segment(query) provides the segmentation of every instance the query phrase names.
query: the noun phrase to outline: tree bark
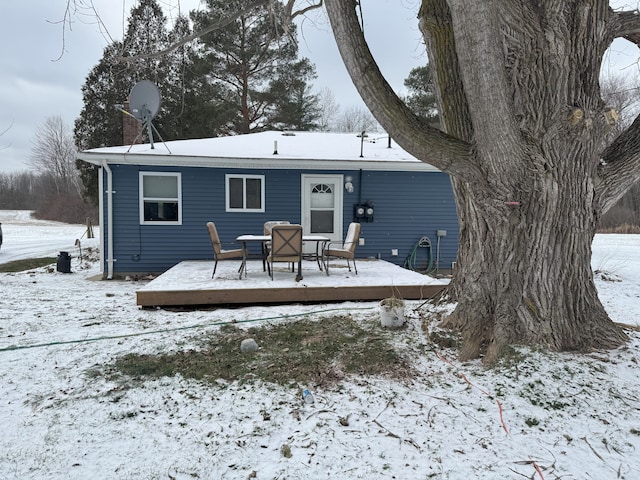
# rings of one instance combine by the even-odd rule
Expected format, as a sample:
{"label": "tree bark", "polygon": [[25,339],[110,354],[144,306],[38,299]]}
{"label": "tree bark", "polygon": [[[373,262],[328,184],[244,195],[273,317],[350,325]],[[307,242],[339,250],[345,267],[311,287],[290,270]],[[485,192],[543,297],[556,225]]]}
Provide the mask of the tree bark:
{"label": "tree bark", "polygon": [[598,76],[603,54],[617,31],[629,35],[628,20],[622,29],[620,16],[613,16],[606,0],[489,0],[477,3],[466,0],[423,0],[419,18],[436,77],[445,135],[422,125],[406,110],[381,77],[359,30],[354,0],[326,0],[326,7],[338,45],[348,70],[365,103],[384,128],[410,153],[452,175],[460,223],[460,239],[457,274],[452,287],[458,305],[445,324],[461,330],[464,340],[461,357],[494,360],[507,344],[539,345],[556,351],[619,347],[626,339],[625,334],[610,320],[598,298],[590,263],[592,242],[597,221],[610,199],[625,190],[638,169],[640,146],[633,135],[626,134],[606,152],[608,162],[602,162],[602,148],[609,127],[600,93]]}

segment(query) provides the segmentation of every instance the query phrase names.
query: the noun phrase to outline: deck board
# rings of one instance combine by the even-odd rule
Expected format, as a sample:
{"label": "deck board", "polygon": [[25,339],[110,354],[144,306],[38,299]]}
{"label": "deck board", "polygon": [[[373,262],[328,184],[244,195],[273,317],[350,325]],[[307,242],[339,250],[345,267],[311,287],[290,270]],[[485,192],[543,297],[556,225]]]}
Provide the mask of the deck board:
{"label": "deck board", "polygon": [[238,305],[357,301],[372,301],[394,296],[410,300],[429,299],[440,293],[447,284],[447,280],[436,279],[380,260],[363,261],[358,260],[358,276],[340,264],[331,268],[329,276],[319,271],[315,262],[303,261],[303,281],[295,282],[295,274],[288,272],[283,266],[275,270],[273,281],[263,270],[260,262],[249,262],[247,278],[238,279],[238,262],[220,262],[214,279],[210,278],[214,262],[198,261],[182,262],[150,282],[136,292],[137,304],[142,307],[173,306]]}

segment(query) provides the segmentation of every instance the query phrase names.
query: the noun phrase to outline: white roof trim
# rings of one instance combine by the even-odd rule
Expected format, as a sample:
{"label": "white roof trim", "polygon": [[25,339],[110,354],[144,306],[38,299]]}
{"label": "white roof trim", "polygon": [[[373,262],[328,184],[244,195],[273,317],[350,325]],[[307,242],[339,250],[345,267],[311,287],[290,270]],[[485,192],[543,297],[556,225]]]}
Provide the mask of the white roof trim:
{"label": "white roof trim", "polygon": [[437,172],[436,168],[417,159],[396,145],[390,143],[384,134],[373,134],[364,141],[355,134],[312,132],[297,132],[293,134],[271,131],[252,134],[216,138],[174,141],[165,144],[156,142],[154,150],[147,144],[93,149],[78,153],[78,158],[97,165],[112,164],[151,166],[183,167],[234,168],[253,170],[284,169],[323,170],[416,171]]}
{"label": "white roof trim", "polygon": [[150,156],[135,154],[110,154],[85,151],[78,154],[77,158],[101,166],[105,160],[108,164],[121,164],[151,166],[186,167],[230,168],[249,169],[290,169],[313,170],[356,170],[360,169],[372,171],[425,171],[438,172],[438,169],[426,163],[417,161],[409,162],[397,161],[355,160],[336,160],[276,158],[227,158],[169,155],[156,155]]}

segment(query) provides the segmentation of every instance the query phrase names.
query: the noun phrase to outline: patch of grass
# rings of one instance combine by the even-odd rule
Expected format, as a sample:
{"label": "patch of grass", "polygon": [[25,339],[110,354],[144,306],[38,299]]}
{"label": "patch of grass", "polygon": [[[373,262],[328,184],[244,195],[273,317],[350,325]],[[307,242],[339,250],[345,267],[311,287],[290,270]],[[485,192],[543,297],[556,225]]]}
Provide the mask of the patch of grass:
{"label": "patch of grass", "polygon": [[530,427],[536,426],[540,423],[538,419],[534,418],[530,417],[532,418],[527,418],[525,421],[526,425]]}
{"label": "patch of grass", "polygon": [[497,360],[498,364],[502,367],[509,367],[516,366],[522,363],[526,359],[525,355],[512,346],[510,345],[503,345],[499,351]]}
{"label": "patch of grass", "polygon": [[13,261],[2,264],[0,264],[0,273],[12,273],[24,271],[42,267],[56,263],[57,259],[53,257],[45,257],[41,258],[33,258]]}
{"label": "patch of grass", "polygon": [[568,403],[556,400],[551,401],[546,403],[547,409],[557,410],[561,410],[570,405]]}
{"label": "patch of grass", "polygon": [[283,457],[287,458],[291,458],[292,456],[292,452],[290,446],[287,444],[283,444],[280,449],[280,452]]}
{"label": "patch of grass", "polygon": [[442,348],[453,349],[458,349],[461,344],[461,337],[459,333],[454,331],[444,330],[433,330],[429,335],[429,340],[436,345]]}
{"label": "patch of grass", "polygon": [[[323,386],[334,385],[348,375],[379,375],[395,378],[407,378],[412,374],[410,366],[394,349],[390,341],[394,336],[375,323],[360,325],[349,316],[336,316],[318,321],[304,320],[292,323],[252,328],[246,331],[231,325],[224,326],[217,332],[204,339],[202,349],[167,354],[151,355],[128,354],[118,359],[104,372],[107,376],[116,377],[120,374],[139,379],[181,375],[187,378],[212,382],[220,380],[245,382],[258,380],[281,385],[300,384]],[[244,338],[253,338],[259,346],[259,351],[252,353],[241,353],[240,344]]]}
{"label": "patch of grass", "polygon": [[540,407],[546,410],[562,410],[572,405],[561,400],[548,398],[548,393],[545,392],[545,384],[539,379],[525,384],[521,396],[529,401],[532,405]]}

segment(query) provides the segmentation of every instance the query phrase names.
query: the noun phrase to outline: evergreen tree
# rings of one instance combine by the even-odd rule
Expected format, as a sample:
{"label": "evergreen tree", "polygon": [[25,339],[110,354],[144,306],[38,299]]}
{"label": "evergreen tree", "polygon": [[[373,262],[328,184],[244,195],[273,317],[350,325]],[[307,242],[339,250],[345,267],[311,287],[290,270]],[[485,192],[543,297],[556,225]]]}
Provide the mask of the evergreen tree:
{"label": "evergreen tree", "polygon": [[104,49],[103,57],[100,61],[90,72],[82,88],[83,100],[84,104],[79,117],[75,121],[74,135],[76,144],[79,150],[116,145],[122,143],[122,113],[115,108],[116,104],[121,104],[126,97],[122,97],[128,86],[122,79],[125,67],[118,63],[117,59],[122,49],[122,43],[115,42]]}
{"label": "evergreen tree", "polygon": [[[200,59],[210,74],[208,78],[211,85],[218,85],[217,100],[234,114],[231,123],[231,132],[243,134],[263,130],[269,126],[270,116],[290,108],[286,106],[276,107],[281,99],[285,104],[293,102],[292,96],[273,96],[272,87],[281,91],[293,88],[292,80],[306,84],[306,79],[294,79],[289,70],[297,65],[297,46],[295,42],[296,27],[294,23],[284,24],[281,19],[286,17],[281,3],[275,2],[269,6],[259,6],[239,16],[228,25],[205,35],[200,39],[203,53]],[[196,30],[202,29],[228,12],[241,10],[243,0],[207,0],[208,11],[192,13]],[[312,75],[307,68],[310,64],[307,60],[298,66],[309,79]],[[303,97],[309,96],[305,91]]]}
{"label": "evergreen tree", "polygon": [[[131,89],[136,82],[143,79],[154,81],[162,91],[170,78],[168,62],[164,59],[139,59],[139,55],[145,53],[153,53],[167,46],[169,39],[166,30],[166,18],[156,0],[141,0],[138,6],[132,9],[126,34],[122,42],[115,42],[105,48],[102,59],[90,72],[82,88],[84,107],[75,123],[74,134],[75,142],[79,150],[123,144],[123,128],[122,114],[116,107],[125,103]],[[97,182],[97,167],[78,160],[76,164],[83,182],[85,198],[89,199],[96,205],[98,201]],[[162,111],[154,121],[154,125],[161,130],[163,118]]]}
{"label": "evergreen tree", "polygon": [[[103,58],[90,72],[82,88],[84,106],[75,124],[74,134],[77,147],[83,149],[123,144],[123,118],[116,106],[125,103],[132,87],[140,80],[150,80],[158,86],[162,97],[161,109],[152,122],[164,140],[211,137],[224,134],[243,133],[263,129],[272,124],[283,128],[312,129],[319,114],[316,107],[316,97],[311,94],[307,82],[315,77],[315,69],[307,59],[297,60],[297,47],[291,36],[281,36],[284,30],[295,36],[295,24],[285,25],[273,19],[284,17],[281,4],[276,5],[275,16],[268,16],[265,6],[239,18],[231,25],[209,34],[198,44],[185,44],[165,55],[154,55],[192,33],[188,19],[182,16],[177,19],[171,31],[167,30],[167,21],[157,0],[141,0],[131,11],[123,42],[115,42],[104,50]],[[209,12],[191,12],[196,26],[205,25],[226,11],[242,5],[243,0],[208,0]],[[77,161],[85,189],[85,196],[97,204],[97,167]]]}
{"label": "evergreen tree", "polygon": [[[127,88],[122,79],[122,72],[125,68],[116,61],[122,48],[122,43],[115,42],[105,48],[102,59],[90,72],[82,88],[83,100],[84,105],[74,127],[74,138],[76,146],[79,150],[109,146],[121,144],[123,138],[122,113],[114,107],[123,101],[122,93]],[[76,163],[83,186],[83,196],[93,204],[98,206],[98,179],[96,166],[77,159]]]}
{"label": "evergreen tree", "polygon": [[438,124],[439,118],[437,107],[437,98],[435,92],[435,87],[433,81],[433,76],[429,64],[412,69],[408,77],[404,81],[404,85],[409,89],[409,94],[405,100],[408,107],[418,116],[426,120],[431,124]]}
{"label": "evergreen tree", "polygon": [[[130,89],[141,80],[150,80],[158,87],[164,98],[170,89],[171,67],[168,57],[163,56],[147,58],[139,55],[152,54],[165,48],[169,43],[169,36],[167,30],[167,21],[157,0],[140,0],[139,6],[132,8],[126,33],[123,42],[123,47],[120,60],[126,68],[123,72],[122,79],[127,85],[127,89],[119,94],[123,96],[119,103],[123,103],[127,99]],[[162,107],[153,121],[155,127],[162,132],[164,122],[166,118],[166,110]]]}
{"label": "evergreen tree", "polygon": [[[207,81],[208,69],[206,64],[196,61],[196,55],[193,44],[186,44],[167,54],[170,71],[167,80],[167,85],[163,94],[163,110],[165,114],[163,125],[163,135],[170,139],[182,139],[211,137],[228,132],[234,112],[218,101],[222,88],[218,85]],[[174,43],[192,33],[187,17],[179,17],[176,22],[169,36],[170,43]]]}
{"label": "evergreen tree", "polygon": [[273,111],[269,118],[269,123],[273,128],[305,131],[319,129],[318,121],[320,116],[319,96],[311,92],[311,87],[308,82],[316,77],[315,67],[306,57],[285,68],[278,78],[271,82],[269,94],[274,106]]}

